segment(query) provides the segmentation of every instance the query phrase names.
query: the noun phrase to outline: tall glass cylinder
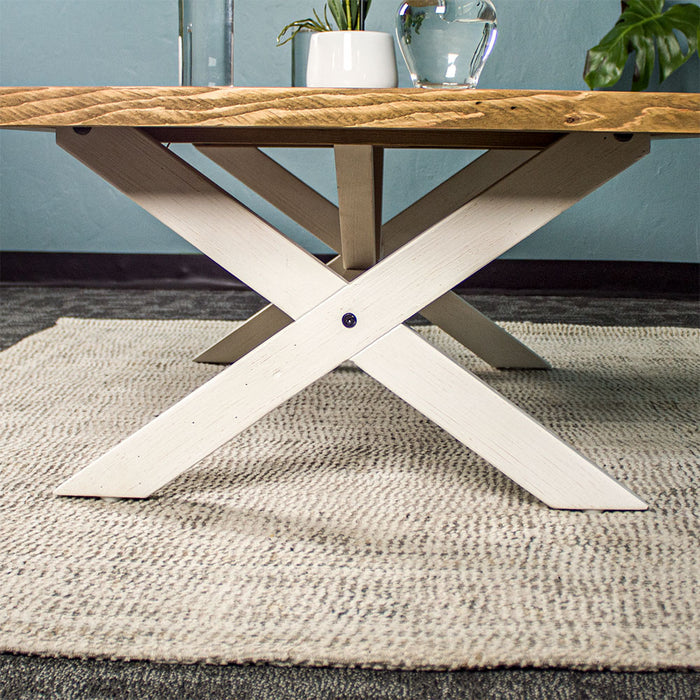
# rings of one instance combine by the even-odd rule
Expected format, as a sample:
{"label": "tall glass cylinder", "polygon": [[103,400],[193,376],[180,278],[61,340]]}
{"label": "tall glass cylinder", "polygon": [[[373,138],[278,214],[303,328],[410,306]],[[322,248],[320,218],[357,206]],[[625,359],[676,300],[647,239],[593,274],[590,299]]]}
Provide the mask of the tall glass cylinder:
{"label": "tall glass cylinder", "polygon": [[311,29],[303,29],[294,35],[291,43],[292,65],[292,73],[291,84],[295,87],[305,87],[310,40],[314,33]]}
{"label": "tall glass cylinder", "polygon": [[234,0],[179,0],[179,19],[180,81],[182,85],[216,86],[233,84],[233,24]]}

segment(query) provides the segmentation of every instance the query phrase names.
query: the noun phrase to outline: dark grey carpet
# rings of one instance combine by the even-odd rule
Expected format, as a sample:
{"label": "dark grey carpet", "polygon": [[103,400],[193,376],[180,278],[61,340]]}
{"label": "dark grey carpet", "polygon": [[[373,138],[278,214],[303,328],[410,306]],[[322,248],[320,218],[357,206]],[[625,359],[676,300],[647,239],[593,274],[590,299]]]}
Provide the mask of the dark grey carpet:
{"label": "dark grey carpet", "polygon": [[53,698],[81,700],[85,698],[133,698],[137,700],[188,698],[224,698],[228,700],[370,700],[504,699],[523,700],[581,700],[586,699],[633,700],[698,700],[698,674],[665,672],[636,674],[631,673],[580,672],[561,670],[508,670],[444,672],[412,672],[260,666],[176,666],[137,662],[126,663],[61,659],[46,660],[32,657],[0,655],[0,698]]}
{"label": "dark grey carpet", "polygon": [[[253,291],[160,290],[5,287],[0,286],[0,347],[6,347],[29,334],[50,326],[61,316],[105,318],[174,319],[180,318],[199,319],[244,320],[267,303]],[[581,324],[643,326],[648,325],[694,327],[700,326],[700,306],[695,300],[569,297],[520,296],[484,294],[465,296],[468,301],[493,319],[505,321],[559,322]],[[421,322],[417,316],[413,321]]]}
{"label": "dark grey carpet", "polygon": [[[550,669],[500,669],[488,671],[413,672],[261,666],[164,665],[145,662],[118,662],[98,660],[48,659],[0,653],[0,698],[136,698],[143,699],[210,698],[278,700],[315,698],[380,699],[427,699],[478,698],[564,700],[575,699],[700,700],[700,674],[690,672],[630,673],[584,672]],[[252,292],[191,290],[181,291],[152,290],[56,289],[0,287],[0,348],[6,348],[27,335],[52,325],[58,317],[243,319],[255,311],[265,302]],[[594,298],[479,295],[466,298],[478,308],[495,319],[611,325],[661,325],[695,327],[700,325],[700,308],[696,301],[653,299],[600,299]]]}

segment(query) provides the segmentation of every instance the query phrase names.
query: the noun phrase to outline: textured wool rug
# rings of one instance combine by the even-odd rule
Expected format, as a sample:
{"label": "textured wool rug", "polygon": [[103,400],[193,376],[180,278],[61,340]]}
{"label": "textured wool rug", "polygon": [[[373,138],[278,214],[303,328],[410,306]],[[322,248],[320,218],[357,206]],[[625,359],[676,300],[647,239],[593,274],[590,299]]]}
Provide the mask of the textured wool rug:
{"label": "textured wool rug", "polygon": [[146,501],[57,498],[51,492],[59,483],[220,370],[189,359],[236,326],[226,322],[77,320],[61,319],[55,327],[23,340],[0,355],[0,650],[52,655],[109,657],[187,662],[262,662],[416,668],[472,668],[510,665],[642,669],[700,666],[697,435],[700,331],[664,328],[612,328],[535,324],[506,324],[510,331],[553,362],[553,371],[496,371],[469,355],[438,330],[424,327],[420,332],[572,443],[650,503],[647,512],[584,513],[550,510],[348,363],[307,389]]}

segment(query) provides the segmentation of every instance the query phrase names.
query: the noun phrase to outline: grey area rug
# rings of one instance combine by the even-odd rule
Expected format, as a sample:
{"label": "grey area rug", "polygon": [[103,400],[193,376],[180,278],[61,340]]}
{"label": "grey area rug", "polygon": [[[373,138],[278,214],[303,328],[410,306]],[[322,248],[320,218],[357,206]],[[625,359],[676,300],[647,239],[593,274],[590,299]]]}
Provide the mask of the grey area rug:
{"label": "grey area rug", "polygon": [[348,363],[285,404],[151,498],[143,501],[56,498],[52,488],[220,370],[189,359],[237,325],[231,322],[82,320],[62,318],[56,326],[23,340],[0,355],[0,650],[39,654],[192,662],[260,662],[405,668],[480,668],[503,666],[639,669],[688,668],[700,666],[697,434],[700,331],[678,328],[621,328],[509,323],[508,329],[554,363],[553,371],[494,371],[432,327],[419,331],[596,461],[651,504],[647,512],[586,513],[550,510]]}

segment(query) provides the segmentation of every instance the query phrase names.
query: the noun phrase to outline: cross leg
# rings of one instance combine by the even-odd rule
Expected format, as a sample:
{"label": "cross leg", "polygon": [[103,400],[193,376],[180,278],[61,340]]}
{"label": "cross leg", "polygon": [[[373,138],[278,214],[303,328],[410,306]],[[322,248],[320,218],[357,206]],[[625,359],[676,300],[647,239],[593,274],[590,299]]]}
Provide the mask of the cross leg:
{"label": "cross leg", "polygon": [[[247,148],[224,152],[221,148],[214,148],[212,158],[227,165],[227,169],[239,175],[246,184],[267,193],[267,199],[300,222],[305,221],[307,229],[317,233],[320,239],[339,250],[341,254],[329,266],[349,281],[377,262],[381,243],[381,202],[383,158],[382,149],[369,146],[335,146],[335,153],[339,207],[334,205],[282,168],[273,160],[256,149]],[[220,340],[195,359],[201,362],[229,364],[238,359],[293,320],[273,305],[268,305],[236,330]],[[318,220],[308,217],[308,210],[318,212]],[[203,147],[203,153],[208,154],[208,147]],[[310,207],[302,206],[305,200]]]}
{"label": "cross leg", "polygon": [[[200,151],[335,250],[342,250],[338,208],[257,149],[245,147],[199,146]],[[535,155],[536,151],[505,151],[493,150],[481,156],[381,227],[383,254],[390,254],[423,231],[441,220]],[[550,367],[546,361],[453,292],[447,292],[421,311],[424,316],[494,367],[541,369]],[[235,331],[214,344],[194,360],[201,362],[228,364],[237,360],[292,320],[269,305]],[[380,192],[377,153],[364,154],[366,178],[348,177],[354,163],[362,160],[349,155],[367,147],[335,147],[340,192],[346,193],[348,181],[371,182],[374,187],[364,194],[367,200],[375,202],[372,209],[377,217],[376,192]],[[358,261],[350,261],[347,245],[345,254],[330,265],[347,279],[353,279],[359,271],[352,269]],[[345,206],[340,195],[340,209],[358,209],[353,205]],[[366,230],[374,220],[370,219],[365,225]],[[360,206],[360,211],[370,211]],[[345,220],[347,229],[349,215]]]}
{"label": "cross leg", "polygon": [[[438,223],[535,156],[537,151],[514,151],[492,150],[484,154],[389,221],[382,229],[385,256],[392,253],[424,231]],[[550,367],[549,363],[479,311],[454,292],[447,292],[419,311],[426,319],[443,330],[487,363],[498,369],[546,369]]]}
{"label": "cross leg", "polygon": [[[518,171],[348,284],[210,183],[209,188],[178,158],[136,133],[122,134],[131,147],[113,141],[119,134],[104,135],[114,148],[101,155],[66,132],[59,134],[58,143],[95,169],[110,171],[112,181],[153,213],[207,247],[220,236],[219,216],[207,217],[212,207],[232,218],[226,236],[249,246],[248,261],[257,260],[257,268],[273,267],[276,275],[232,267],[230,271],[260,280],[259,292],[283,306],[291,284],[279,272],[291,269],[298,278],[313,277],[314,285],[292,285],[300,294],[287,307],[297,320],[57,488],[60,495],[146,497],[279,404],[349,357],[434,420],[453,425],[453,434],[463,441],[461,423],[468,422],[466,441],[501,470],[554,508],[643,509],[643,502],[512,404],[402,326],[401,321],[548,221],[647,152],[649,139],[622,144],[607,136],[572,135],[557,143]],[[357,325],[347,329],[340,320],[349,310],[357,317]],[[142,168],[128,168],[130,157],[137,161],[147,158]],[[279,254],[270,261],[265,255],[275,243]],[[424,378],[412,389],[415,367]],[[442,405],[435,396],[451,396],[450,404]],[[435,392],[434,381],[442,382],[442,392]],[[461,413],[452,408],[456,402],[464,407]],[[158,173],[158,187],[150,180]]]}

